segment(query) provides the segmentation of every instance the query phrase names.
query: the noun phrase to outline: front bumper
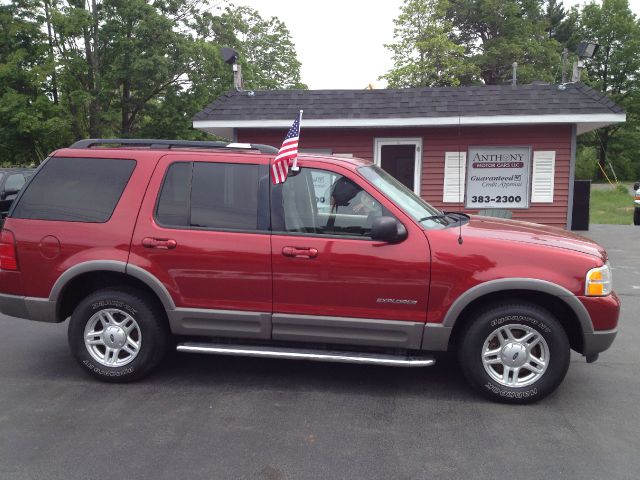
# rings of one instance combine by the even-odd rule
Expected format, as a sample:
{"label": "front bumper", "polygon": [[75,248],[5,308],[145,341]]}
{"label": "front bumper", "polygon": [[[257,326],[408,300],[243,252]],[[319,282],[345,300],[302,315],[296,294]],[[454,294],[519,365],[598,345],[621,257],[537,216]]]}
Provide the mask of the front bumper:
{"label": "front bumper", "polygon": [[28,297],[4,294],[0,294],[0,313],[14,317],[50,323],[56,322],[55,307],[55,303],[43,298]]}
{"label": "front bumper", "polygon": [[583,350],[582,354],[588,358],[596,355],[608,349],[612,344],[618,332],[617,327],[616,329],[603,331],[596,331],[589,333],[583,333]]}

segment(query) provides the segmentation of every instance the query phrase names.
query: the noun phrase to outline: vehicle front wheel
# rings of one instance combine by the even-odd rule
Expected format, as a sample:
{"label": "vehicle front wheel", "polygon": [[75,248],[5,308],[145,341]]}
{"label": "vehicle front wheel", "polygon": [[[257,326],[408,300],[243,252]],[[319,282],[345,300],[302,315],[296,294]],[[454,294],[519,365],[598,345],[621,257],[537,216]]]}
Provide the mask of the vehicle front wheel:
{"label": "vehicle front wheel", "polygon": [[165,325],[164,313],[153,300],[142,292],[116,289],[105,289],[93,293],[80,302],[72,314],[68,330],[68,339],[71,351],[78,362],[92,375],[101,380],[111,382],[126,382],[136,380],[148,374],[162,359],[166,350],[168,335]]}
{"label": "vehicle front wheel", "polygon": [[458,349],[458,356],[461,367],[469,383],[477,390],[494,401],[517,404],[532,403],[545,397],[554,391],[562,381],[568,369],[570,357],[569,342],[565,331],[560,323],[547,311],[537,305],[523,302],[514,304],[496,305],[481,312],[465,331]]}
{"label": "vehicle front wheel", "polygon": [[640,207],[635,207],[633,221],[636,226],[640,225]]}

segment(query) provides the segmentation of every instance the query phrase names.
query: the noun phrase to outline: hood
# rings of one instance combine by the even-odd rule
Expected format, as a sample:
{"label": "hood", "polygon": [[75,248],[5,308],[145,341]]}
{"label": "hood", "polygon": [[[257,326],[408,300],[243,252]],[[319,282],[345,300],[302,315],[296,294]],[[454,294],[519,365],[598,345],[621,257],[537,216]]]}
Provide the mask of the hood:
{"label": "hood", "polygon": [[472,215],[470,221],[463,230],[463,235],[526,243],[566,249],[583,253],[601,258],[605,262],[607,258],[606,251],[597,243],[587,238],[559,228],[551,227],[528,222],[519,221]]}

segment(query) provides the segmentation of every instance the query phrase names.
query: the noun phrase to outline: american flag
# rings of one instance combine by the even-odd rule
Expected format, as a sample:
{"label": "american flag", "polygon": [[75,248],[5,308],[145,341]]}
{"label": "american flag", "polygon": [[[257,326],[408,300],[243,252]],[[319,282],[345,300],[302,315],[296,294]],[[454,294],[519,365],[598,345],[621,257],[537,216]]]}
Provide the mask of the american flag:
{"label": "american flag", "polygon": [[273,184],[283,183],[286,179],[289,171],[289,166],[297,167],[298,145],[300,130],[300,125],[303,111],[301,109],[299,114],[288,132],[278,153],[271,166],[271,177]]}

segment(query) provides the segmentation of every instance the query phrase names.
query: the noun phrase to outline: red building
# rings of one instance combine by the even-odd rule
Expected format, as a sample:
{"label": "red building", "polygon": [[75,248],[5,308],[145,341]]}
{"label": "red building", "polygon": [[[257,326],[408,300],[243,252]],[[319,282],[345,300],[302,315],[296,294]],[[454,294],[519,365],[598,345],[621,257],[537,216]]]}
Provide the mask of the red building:
{"label": "red building", "polygon": [[510,212],[513,218],[566,228],[571,226],[577,135],[611,124],[625,121],[625,112],[607,97],[582,84],[562,85],[489,86],[387,90],[295,90],[230,92],[222,96],[194,117],[193,127],[242,143],[261,143],[279,146],[299,110],[304,110],[300,143],[301,150],[306,152],[361,157],[375,162],[433,205],[445,210],[461,210],[471,213],[492,209]]}

